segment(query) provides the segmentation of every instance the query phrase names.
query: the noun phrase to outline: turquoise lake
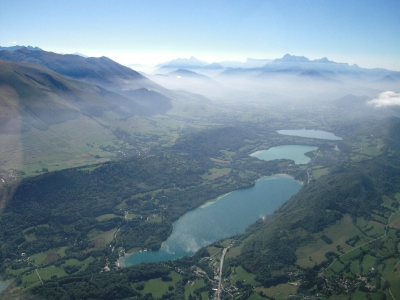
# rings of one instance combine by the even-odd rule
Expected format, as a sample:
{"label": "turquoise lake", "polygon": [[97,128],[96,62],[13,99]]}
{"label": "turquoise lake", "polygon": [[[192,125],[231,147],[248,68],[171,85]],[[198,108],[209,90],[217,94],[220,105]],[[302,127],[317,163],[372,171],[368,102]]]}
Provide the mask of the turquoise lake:
{"label": "turquoise lake", "polygon": [[302,129],[300,130],[279,130],[277,131],[279,134],[286,135],[303,137],[308,138],[312,138],[330,140],[342,140],[342,138],[337,136],[330,132],[318,130],[314,130]]}
{"label": "turquoise lake", "polygon": [[192,255],[201,248],[209,245],[216,241],[236,235],[244,232],[245,228],[264,216],[272,213],[291,197],[297,193],[301,187],[301,183],[286,175],[275,175],[257,180],[254,186],[246,189],[234,191],[220,198],[214,202],[209,202],[202,206],[194,210],[187,213],[173,224],[173,231],[170,237],[163,244],[159,251],[137,252],[119,259],[120,266],[129,266],[144,262],[166,261],[176,259],[188,255]]}
{"label": "turquoise lake", "polygon": [[311,159],[304,154],[308,152],[314,151],[318,149],[318,147],[298,145],[285,145],[283,146],[272,147],[268,149],[255,152],[249,155],[259,159],[267,161],[271,160],[280,159],[289,159],[294,160],[295,164],[307,164]]}

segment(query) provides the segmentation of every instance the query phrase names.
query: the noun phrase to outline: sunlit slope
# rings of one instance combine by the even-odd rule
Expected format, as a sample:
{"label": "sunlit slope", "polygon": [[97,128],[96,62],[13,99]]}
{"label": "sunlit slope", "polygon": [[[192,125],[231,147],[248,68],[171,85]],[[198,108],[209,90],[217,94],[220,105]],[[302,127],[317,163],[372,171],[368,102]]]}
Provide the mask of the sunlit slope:
{"label": "sunlit slope", "polygon": [[0,61],[1,95],[1,105],[5,108],[2,110],[1,131],[11,131],[15,129],[8,126],[4,127],[8,121],[15,117],[20,118],[23,124],[23,130],[29,130],[29,127],[45,130],[52,125],[61,123],[78,118],[82,114],[97,116],[101,115],[104,111],[113,109],[113,103],[97,95],[102,93],[101,89],[94,87],[81,89],[77,88],[74,84],[60,75],[44,68],[37,66]]}
{"label": "sunlit slope", "polygon": [[[9,62],[0,60],[0,151],[2,155],[0,162],[0,169],[6,170],[15,169],[29,172],[45,168],[51,170],[101,161],[115,155],[104,149],[111,146],[116,139],[113,126],[117,120],[134,116],[148,116],[165,112],[172,106],[169,98],[154,91],[143,89],[130,92],[136,97],[137,101],[97,86],[83,82],[69,79],[42,66],[26,63]],[[9,175],[2,174],[3,179]]]}
{"label": "sunlit slope", "polygon": [[[15,51],[0,51],[0,59],[13,62],[23,62],[42,66],[59,74],[66,78],[82,82],[78,87],[88,93],[93,94],[110,101],[119,107],[117,109],[120,114],[123,110],[128,110],[128,114],[141,114],[152,115],[165,112],[172,107],[170,98],[171,92],[157,84],[135,71],[127,67],[121,65],[106,57],[94,58],[95,57],[86,58],[76,55],[64,55],[41,50],[37,51],[32,51],[24,47]],[[134,91],[139,89],[143,90],[138,98]],[[83,82],[91,85],[82,85]],[[141,105],[136,105],[139,100]]]}
{"label": "sunlit slope", "polygon": [[161,88],[156,84],[152,82],[137,72],[129,68],[119,64],[106,57],[95,58],[93,57],[87,58],[77,55],[64,55],[46,51],[32,51],[24,47],[15,51],[0,51],[0,59],[17,62],[27,62],[41,65],[55,72],[71,78],[88,82],[108,88],[127,88],[131,89],[144,88],[154,89]]}

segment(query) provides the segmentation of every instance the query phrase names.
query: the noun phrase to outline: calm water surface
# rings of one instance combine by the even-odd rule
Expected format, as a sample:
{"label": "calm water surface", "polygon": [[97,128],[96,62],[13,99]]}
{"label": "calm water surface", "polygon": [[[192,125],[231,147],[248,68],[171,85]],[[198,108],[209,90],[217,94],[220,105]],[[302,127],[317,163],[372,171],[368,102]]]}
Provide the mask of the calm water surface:
{"label": "calm water surface", "polygon": [[297,136],[309,138],[323,139],[330,140],[342,140],[342,138],[340,137],[335,136],[333,133],[325,131],[317,130],[313,130],[303,129],[301,130],[278,130],[277,132],[280,134],[284,135]]}
{"label": "calm water surface", "polygon": [[277,175],[258,180],[253,187],[232,192],[218,199],[217,201],[209,203],[187,213],[173,224],[173,231],[171,235],[163,245],[159,251],[138,252],[120,259],[119,262],[122,266],[128,266],[144,262],[166,261],[182,257],[188,255],[192,255],[202,247],[207,246],[216,241],[236,235],[244,232],[245,228],[264,216],[272,213],[291,197],[297,193],[301,187],[301,183],[285,175]]}
{"label": "calm water surface", "polygon": [[258,151],[249,155],[259,159],[267,161],[271,160],[280,159],[290,159],[294,160],[295,164],[307,164],[310,160],[310,158],[304,155],[305,153],[317,150],[318,147],[298,145],[286,145],[282,146],[272,147],[270,149]]}

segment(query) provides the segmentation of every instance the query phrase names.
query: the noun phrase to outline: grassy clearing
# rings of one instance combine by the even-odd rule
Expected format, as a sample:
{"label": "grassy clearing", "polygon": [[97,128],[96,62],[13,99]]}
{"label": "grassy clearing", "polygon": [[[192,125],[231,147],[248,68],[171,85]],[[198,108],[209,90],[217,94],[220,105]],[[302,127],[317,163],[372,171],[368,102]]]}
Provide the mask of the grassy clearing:
{"label": "grassy clearing", "polygon": [[298,287],[288,284],[280,284],[280,285],[269,287],[271,288],[260,287],[256,287],[255,290],[257,292],[262,292],[266,295],[270,297],[272,297],[276,299],[286,299],[291,295],[295,295],[297,292]]}
{"label": "grassy clearing", "polygon": [[30,269],[30,267],[24,267],[26,268],[14,269],[16,270],[9,268],[7,268],[6,271],[7,274],[17,275],[21,274]]}
{"label": "grassy clearing", "polygon": [[46,252],[46,254],[47,256],[43,263],[46,264],[47,264],[53,261],[58,259],[59,257],[60,259],[60,255],[56,252],[58,251],[52,249]]}
{"label": "grassy clearing", "polygon": [[111,219],[115,217],[117,217],[117,215],[113,214],[106,214],[104,215],[103,215],[96,217],[96,220],[100,222],[105,221]]}
{"label": "grassy clearing", "polygon": [[229,160],[233,159],[232,158],[236,153],[231,151],[223,150],[219,151],[222,152],[227,159]]}
{"label": "grassy clearing", "polygon": [[381,198],[383,202],[382,202],[381,206],[385,207],[393,211],[394,209],[395,208],[391,205],[395,203],[395,202],[396,201],[391,198],[385,195],[384,194]]}
{"label": "grassy clearing", "polygon": [[42,253],[38,253],[31,256],[30,257],[34,262],[34,264],[38,266],[43,263],[46,259],[47,258],[47,254],[44,252],[40,252]]}
{"label": "grassy clearing", "polygon": [[66,256],[65,251],[67,247],[62,247],[60,249],[59,247],[56,251],[57,253],[60,257],[64,257]]}
{"label": "grassy clearing", "polygon": [[224,240],[220,243],[223,247],[227,247],[232,243],[233,239],[226,239]]}
{"label": "grassy clearing", "polygon": [[313,176],[315,179],[319,179],[321,176],[329,174],[329,169],[327,168],[323,168],[321,169],[316,169],[312,171],[313,175]]}
{"label": "grassy clearing", "polygon": [[128,213],[125,215],[126,219],[130,220],[136,218],[137,215],[136,214]]}
{"label": "grassy clearing", "polygon": [[190,283],[187,283],[185,286],[185,299],[189,299],[188,298],[191,293],[193,295],[195,290],[204,286],[205,286],[204,280],[202,279],[196,279],[196,280]]}
{"label": "grassy clearing", "polygon": [[170,286],[174,287],[175,283],[183,277],[181,275],[175,272],[171,272],[170,275],[171,276],[173,280],[168,282],[164,282],[161,278],[153,279],[150,280],[145,282],[145,286],[143,291],[141,292],[144,294],[150,293],[152,294],[154,298],[161,298],[163,294],[165,294],[169,292],[169,288]]}
{"label": "grassy clearing", "polygon": [[162,221],[162,217],[159,215],[151,215],[153,216],[146,221],[146,222],[153,223],[161,223]]}
{"label": "grassy clearing", "polygon": [[86,259],[82,261],[80,261],[76,259],[71,259],[67,260],[63,266],[81,266],[80,272],[81,271],[85,271],[88,266],[88,265],[94,261],[95,261],[95,258],[91,256]]}
{"label": "grassy clearing", "polygon": [[67,275],[62,267],[59,267],[51,266],[46,268],[40,269],[38,269],[38,271],[43,281],[44,280],[50,280],[52,276],[57,276],[57,278],[63,277]]}
{"label": "grassy clearing", "polygon": [[214,163],[225,165],[230,164],[230,161],[223,160],[215,158],[211,158],[211,161],[216,162]]}
{"label": "grassy clearing", "polygon": [[374,265],[376,261],[376,258],[368,254],[363,257],[362,265],[364,270],[364,272],[366,272],[371,269]]}
{"label": "grassy clearing", "polygon": [[251,300],[263,300],[266,299],[257,293],[252,293],[248,299]]}
{"label": "grassy clearing", "polygon": [[257,276],[253,275],[255,274],[249,273],[240,266],[237,267],[234,267],[233,270],[236,273],[230,278],[232,279],[234,283],[239,280],[244,280],[246,284],[250,284],[254,286],[260,285],[261,284],[254,279]]}
{"label": "grassy clearing", "polygon": [[[332,251],[340,255],[354,248],[347,244],[346,245],[346,240],[356,235],[363,236],[359,229],[354,225],[350,216],[346,214],[344,217],[333,225],[323,231],[322,233],[314,235],[315,241],[301,247],[296,252],[298,259],[297,263],[299,266],[304,268],[311,267],[326,260],[325,254]],[[329,245],[319,238],[323,235],[327,236],[334,242]],[[361,238],[364,242],[371,240],[366,238]],[[339,246],[342,252],[338,252],[337,246]]]}
{"label": "grassy clearing", "polygon": [[354,258],[360,254],[361,250],[361,248],[356,248],[358,249],[355,249],[341,256],[341,261],[345,263],[349,261],[353,261]]}
{"label": "grassy clearing", "polygon": [[231,168],[211,168],[213,169],[209,169],[209,171],[205,174],[201,176],[203,179],[208,180],[213,180],[219,178],[228,174],[231,170]]}
{"label": "grassy clearing", "polygon": [[115,228],[108,231],[97,234],[99,235],[95,235],[90,239],[95,243],[95,247],[97,248],[100,248],[104,247],[110,243],[111,243],[114,237],[114,235],[117,230],[117,228]]}
{"label": "grassy clearing", "polygon": [[30,285],[36,283],[41,283],[39,279],[35,270],[33,270],[28,274],[26,274],[22,275],[22,283],[25,285]]}
{"label": "grassy clearing", "polygon": [[244,244],[240,244],[239,246],[231,248],[229,250],[226,254],[225,259],[237,257],[239,255],[240,255],[243,245]]}
{"label": "grassy clearing", "polygon": [[213,247],[215,246],[211,246],[207,247],[207,249],[208,253],[209,251],[210,257],[212,257],[218,254],[218,253],[222,253],[222,249],[221,248]]}
{"label": "grassy clearing", "polygon": [[[34,175],[36,170],[40,171],[44,168],[48,168],[49,171],[71,167],[97,163],[105,159],[108,160],[113,154],[100,149],[100,145],[104,141],[116,139],[111,130],[100,126],[97,122],[83,116],[79,119],[51,126],[49,130],[43,131],[32,128],[31,131],[18,135],[12,136],[0,135],[0,151],[7,160],[1,163],[0,167],[7,169],[16,169],[24,171],[28,175]],[[94,156],[98,155],[104,159],[99,159]],[[85,131],[80,129],[85,127]]]}
{"label": "grassy clearing", "polygon": [[393,214],[390,220],[389,227],[395,228],[396,229],[400,229],[400,210],[399,210]]}
{"label": "grassy clearing", "polygon": [[344,265],[341,262],[337,261],[332,265],[333,266],[329,269],[332,271],[336,273],[337,273],[343,270]]}

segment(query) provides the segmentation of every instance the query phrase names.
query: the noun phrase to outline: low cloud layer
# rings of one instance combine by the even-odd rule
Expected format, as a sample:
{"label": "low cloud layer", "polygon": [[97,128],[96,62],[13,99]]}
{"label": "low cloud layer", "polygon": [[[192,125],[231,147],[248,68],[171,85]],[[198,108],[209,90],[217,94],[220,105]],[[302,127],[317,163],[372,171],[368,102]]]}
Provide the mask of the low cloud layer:
{"label": "low cloud layer", "polygon": [[377,108],[391,106],[400,106],[400,93],[398,93],[391,91],[385,91],[387,92],[380,93],[378,97],[378,98],[371,100],[367,102],[368,105],[372,105]]}

